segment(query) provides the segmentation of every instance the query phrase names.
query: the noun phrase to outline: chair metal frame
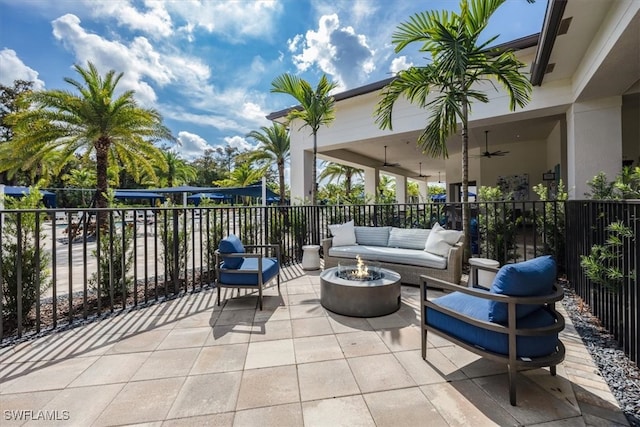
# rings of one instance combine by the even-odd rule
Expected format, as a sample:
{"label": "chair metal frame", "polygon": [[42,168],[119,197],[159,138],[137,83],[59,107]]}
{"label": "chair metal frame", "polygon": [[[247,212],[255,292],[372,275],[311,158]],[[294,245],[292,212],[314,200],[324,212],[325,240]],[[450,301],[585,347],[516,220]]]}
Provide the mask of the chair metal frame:
{"label": "chair metal frame", "polygon": [[[259,309],[263,310],[263,288],[275,278],[277,282],[278,293],[280,294],[280,279],[281,265],[280,246],[276,244],[269,244],[267,245],[244,245],[245,250],[259,250],[259,252],[253,253],[249,252],[241,253],[220,253],[219,248],[215,252],[215,283],[217,290],[217,305],[220,306],[221,298],[221,288],[237,288],[239,293],[240,288],[253,289],[257,287],[259,299]],[[223,258],[258,258],[258,270],[236,269],[227,269],[222,267],[223,262]],[[262,260],[265,258],[274,258],[265,256],[269,249],[275,250],[276,258],[278,267],[278,271],[276,275],[263,283],[262,270]],[[226,284],[222,282],[220,278],[222,272],[232,274],[256,274],[258,278],[258,284]]]}
{"label": "chair metal frame", "polygon": [[[564,293],[563,289],[554,283],[553,293],[544,296],[524,297],[517,297],[492,293],[484,289],[470,288],[454,284],[435,278],[423,275],[420,288],[421,292],[421,336],[422,358],[427,361],[427,333],[432,332],[465,349],[495,362],[508,364],[509,394],[511,405],[516,406],[516,392],[517,372],[524,369],[545,367],[549,365],[551,375],[556,376],[556,365],[564,361],[565,347],[559,338],[556,351],[549,355],[529,358],[517,357],[516,336],[540,336],[557,334],[564,329],[565,324],[564,317],[555,310],[555,303],[563,299]],[[478,320],[452,310],[436,305],[427,298],[428,287],[446,291],[459,292],[480,298],[506,303],[508,308],[508,318],[506,326],[495,323]],[[427,313],[427,307],[474,326],[488,330],[508,335],[508,354],[500,354],[477,347],[474,343],[461,340],[428,324]],[[516,329],[516,307],[520,304],[529,304],[545,306],[556,319],[555,324],[545,327],[521,329]]]}

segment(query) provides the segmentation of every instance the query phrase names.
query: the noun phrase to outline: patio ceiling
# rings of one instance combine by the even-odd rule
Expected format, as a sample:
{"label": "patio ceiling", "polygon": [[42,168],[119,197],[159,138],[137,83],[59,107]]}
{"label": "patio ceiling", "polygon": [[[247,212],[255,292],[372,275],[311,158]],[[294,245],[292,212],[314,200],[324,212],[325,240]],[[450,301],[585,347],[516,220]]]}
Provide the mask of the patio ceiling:
{"label": "patio ceiling", "polygon": [[[429,175],[428,181],[433,182],[439,180],[446,181],[445,166],[445,160],[441,158],[430,158],[419,149],[416,142],[421,131],[415,131],[390,135],[326,147],[319,147],[318,157],[323,160],[333,161],[355,167],[377,167],[382,171],[417,179],[421,168],[422,175]],[[494,145],[514,144],[529,141],[546,139],[559,120],[563,119],[564,114],[554,114],[546,117],[530,118],[508,123],[498,123],[496,119],[479,121],[470,129],[469,146],[470,150],[484,147],[484,131],[488,130],[490,134],[489,144]],[[450,156],[460,153],[461,149],[460,134],[449,138],[447,145]],[[396,167],[384,167],[384,145],[387,145],[387,163],[399,163]]]}

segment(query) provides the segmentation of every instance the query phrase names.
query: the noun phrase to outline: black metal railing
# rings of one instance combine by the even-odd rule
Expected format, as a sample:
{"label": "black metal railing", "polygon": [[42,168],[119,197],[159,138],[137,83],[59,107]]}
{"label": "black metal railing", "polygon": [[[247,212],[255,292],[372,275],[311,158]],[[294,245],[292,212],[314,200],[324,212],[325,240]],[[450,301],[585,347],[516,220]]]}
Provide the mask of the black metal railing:
{"label": "black metal railing", "polygon": [[[640,277],[640,201],[588,201],[567,201],[566,206],[567,240],[567,276],[571,286],[590,308],[592,313],[599,318],[603,326],[616,338],[626,354],[637,363],[640,359],[640,343],[638,338],[640,319],[640,299],[639,295]],[[617,238],[606,228],[611,224],[618,221],[631,230],[633,237],[619,239],[621,244],[614,252],[617,256],[610,260],[601,260],[622,275],[619,279],[612,279],[612,285],[592,283],[581,266],[581,257],[590,255],[593,245],[605,245],[608,239]]]}
{"label": "black metal railing", "polygon": [[[317,244],[328,235],[328,225],[353,219],[356,225],[389,226],[408,228],[430,228],[437,222],[448,228],[462,229],[462,204],[424,204],[342,205],[338,206],[198,207],[135,207],[104,209],[14,210],[0,211],[0,282],[2,286],[0,336],[3,344],[17,337],[29,336],[146,304],[154,303],[212,286],[214,275],[214,252],[220,239],[233,232],[247,244],[280,244],[284,265],[300,262],[304,245]],[[471,218],[469,254],[500,260],[501,264],[529,259],[543,253],[551,253],[564,260],[564,203],[529,201],[469,203]]]}

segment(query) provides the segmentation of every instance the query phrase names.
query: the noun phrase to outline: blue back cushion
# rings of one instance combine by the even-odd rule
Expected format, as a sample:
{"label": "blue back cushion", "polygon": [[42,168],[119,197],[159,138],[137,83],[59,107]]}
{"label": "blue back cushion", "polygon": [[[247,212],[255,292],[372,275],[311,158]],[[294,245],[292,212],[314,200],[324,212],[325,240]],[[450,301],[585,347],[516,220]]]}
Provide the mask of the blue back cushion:
{"label": "blue back cushion", "polygon": [[[219,250],[221,254],[241,253],[245,253],[245,249],[240,240],[237,236],[231,234],[225,238],[220,241],[219,246]],[[244,258],[237,257],[223,257],[224,265],[223,263],[223,268],[236,269],[242,265]]]}
{"label": "blue back cushion", "polygon": [[[527,261],[503,266],[497,274],[490,289],[491,293],[513,296],[543,296],[551,293],[556,279],[556,264],[551,256],[542,256]],[[501,323],[508,321],[508,313],[507,304],[499,302],[492,301],[489,307],[488,321]],[[518,304],[516,311],[517,318],[521,318],[540,308],[540,305],[528,305]]]}

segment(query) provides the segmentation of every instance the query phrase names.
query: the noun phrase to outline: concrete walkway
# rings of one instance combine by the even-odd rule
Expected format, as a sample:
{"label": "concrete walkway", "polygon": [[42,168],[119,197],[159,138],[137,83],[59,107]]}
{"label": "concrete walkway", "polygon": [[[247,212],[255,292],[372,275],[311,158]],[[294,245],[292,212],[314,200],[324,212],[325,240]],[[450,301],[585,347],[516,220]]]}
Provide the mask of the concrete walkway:
{"label": "concrete walkway", "polygon": [[555,378],[545,368],[519,374],[517,408],[509,404],[505,367],[482,359],[430,333],[427,363],[420,357],[419,288],[402,286],[402,308],[392,315],[366,319],[344,317],[325,311],[319,303],[319,272],[303,272],[298,266],[285,270],[280,296],[275,287],[268,290],[263,312],[256,309],[257,298],[251,295],[230,299],[220,308],[215,305],[216,291],[207,291],[13,347],[0,350],[0,412],[2,426],[25,425],[56,425],[101,426],[113,425],[180,426],[441,426],[530,425],[543,426],[629,425],[568,318],[562,338],[568,353]]}

